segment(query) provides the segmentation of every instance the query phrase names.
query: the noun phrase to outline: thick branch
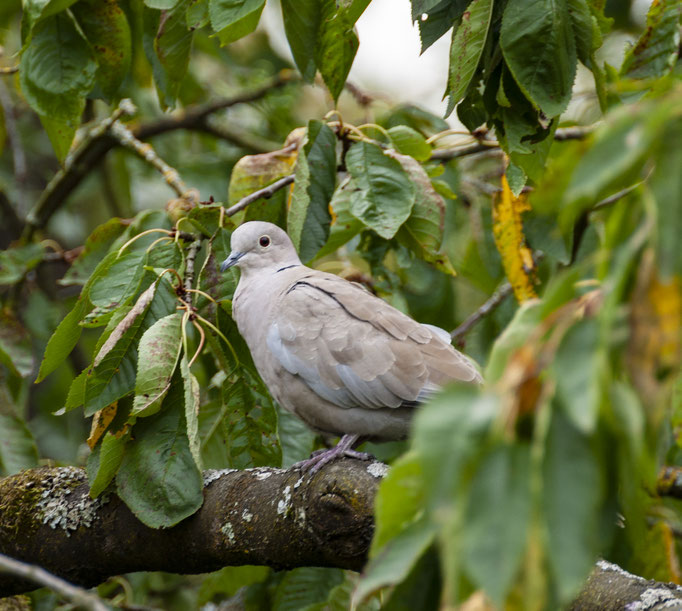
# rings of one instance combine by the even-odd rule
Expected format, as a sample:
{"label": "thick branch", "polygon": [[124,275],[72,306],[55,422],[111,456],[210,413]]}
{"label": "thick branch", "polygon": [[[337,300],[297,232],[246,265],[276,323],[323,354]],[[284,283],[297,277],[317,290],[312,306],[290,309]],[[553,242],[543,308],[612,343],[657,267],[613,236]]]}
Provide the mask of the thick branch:
{"label": "thick branch", "polygon": [[585,586],[570,608],[573,611],[649,611],[660,609],[682,609],[682,588],[676,584],[653,581],[631,574],[614,564],[602,560],[598,561]]}
{"label": "thick branch", "polygon": [[[304,566],[326,566],[360,570],[364,564],[373,531],[373,500],[385,465],[354,460],[332,463],[313,476],[302,477],[300,471],[266,468],[205,472],[204,504],[198,512],[171,529],[155,530],[139,522],[123,502],[113,494],[91,500],[84,470],[74,468],[44,468],[32,470],[0,480],[0,553],[39,566],[72,583],[87,587],[95,585],[114,575],[141,570],[183,573],[204,573],[230,565],[260,564],[282,569]],[[35,584],[0,574],[0,597],[31,590]]]}
{"label": "thick branch", "polygon": [[[362,570],[373,531],[373,501],[386,466],[349,459],[328,465],[313,476],[301,477],[300,471],[265,468],[205,472],[204,504],[199,511],[171,529],[156,530],[141,524],[119,498],[112,494],[91,500],[84,471],[76,468],[44,468],[32,470],[0,480],[0,553],[42,566],[53,574],[84,587],[93,586],[111,576],[127,572],[159,570],[186,574],[212,571],[225,566],[260,564],[283,570],[300,566],[323,566]],[[599,561],[570,609],[577,611],[651,610],[661,608],[678,608],[673,601],[682,601],[682,587],[643,579],[607,562]],[[34,582],[0,574],[0,598],[36,588]]]}

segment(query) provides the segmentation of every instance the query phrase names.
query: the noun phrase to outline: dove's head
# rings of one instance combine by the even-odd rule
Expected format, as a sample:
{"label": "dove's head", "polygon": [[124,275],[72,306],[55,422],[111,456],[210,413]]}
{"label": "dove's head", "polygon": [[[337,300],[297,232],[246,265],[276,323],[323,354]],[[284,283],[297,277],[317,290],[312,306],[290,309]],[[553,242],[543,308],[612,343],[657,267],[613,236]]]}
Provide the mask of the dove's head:
{"label": "dove's head", "polygon": [[236,265],[245,273],[257,270],[269,270],[276,271],[284,267],[302,264],[290,238],[282,229],[271,223],[259,221],[251,221],[240,225],[231,235],[231,252],[229,256],[221,265],[221,272]]}

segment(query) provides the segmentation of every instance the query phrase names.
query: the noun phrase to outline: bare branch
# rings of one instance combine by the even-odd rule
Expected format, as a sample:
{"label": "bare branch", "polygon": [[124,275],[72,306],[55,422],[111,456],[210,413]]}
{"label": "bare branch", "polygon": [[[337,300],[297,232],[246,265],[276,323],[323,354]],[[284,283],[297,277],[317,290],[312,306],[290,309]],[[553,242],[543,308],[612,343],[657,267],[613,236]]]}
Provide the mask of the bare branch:
{"label": "bare branch", "polygon": [[180,177],[178,171],[166,163],[156,152],[150,144],[142,142],[124,125],[120,121],[116,121],[111,125],[110,132],[121,145],[133,151],[146,162],[159,171],[168,185],[175,191],[178,197],[192,201],[198,201],[198,194],[189,188]]}
{"label": "bare branch", "polygon": [[[91,130],[77,149],[69,155],[64,168],[57,172],[45,189],[27,219],[27,227],[24,237],[29,240],[36,229],[44,227],[54,213],[109,151],[120,144],[110,133],[109,129],[118,116],[99,125],[105,129]],[[180,129],[196,130],[214,134],[215,129],[206,123],[206,119],[214,113],[238,104],[252,102],[262,98],[271,91],[288,83],[296,81],[298,77],[291,71],[285,70],[259,87],[241,93],[232,97],[222,99],[203,105],[189,108],[182,113],[139,125],[130,131],[137,140],[145,140],[161,134]],[[230,139],[239,146],[247,144],[244,140],[240,140],[237,134]],[[221,137],[227,138],[228,131],[222,130]],[[247,145],[254,147],[254,141]]]}
{"label": "bare branch", "polygon": [[108,611],[109,607],[99,597],[60,578],[37,566],[18,561],[0,553],[0,573],[9,574],[34,583],[42,587],[46,587],[77,606],[93,611]]}
{"label": "bare branch", "polygon": [[[479,138],[476,142],[449,148],[443,148],[434,150],[431,156],[431,160],[446,161],[453,159],[472,155],[486,151],[493,151],[499,148],[499,141],[487,138],[483,139]],[[594,131],[595,125],[581,127],[573,127],[557,129],[554,135],[554,140],[559,141],[565,141],[585,138]]]}
{"label": "bare branch", "polygon": [[[223,567],[250,564],[264,565],[281,569],[302,566],[326,566],[360,570],[365,563],[373,531],[373,503],[380,479],[387,470],[384,464],[344,459],[331,464],[312,476],[302,476],[298,470],[263,468],[204,472],[204,504],[195,514],[171,528],[154,530],[140,522],[117,496],[106,494],[91,500],[86,476],[82,468],[36,468],[0,480],[0,549],[12,557],[35,564],[75,584],[89,588],[113,575],[142,570],[159,570],[184,574],[210,572]],[[25,581],[0,574],[0,597],[31,590]]]}
{"label": "bare branch", "polygon": [[473,326],[493,311],[513,292],[513,288],[509,282],[504,282],[501,287],[496,290],[491,297],[487,299],[484,303],[454,330],[450,333],[452,341],[458,343],[462,343],[465,335],[470,331]]}
{"label": "bare branch", "polygon": [[280,179],[269,185],[246,196],[225,211],[226,216],[231,216],[242,210],[255,201],[261,198],[269,198],[280,189],[294,182],[294,175],[292,174]]}
{"label": "bare branch", "polygon": [[0,67],[0,75],[9,75],[17,73],[19,71],[19,67],[17,64],[16,66],[4,67]]}

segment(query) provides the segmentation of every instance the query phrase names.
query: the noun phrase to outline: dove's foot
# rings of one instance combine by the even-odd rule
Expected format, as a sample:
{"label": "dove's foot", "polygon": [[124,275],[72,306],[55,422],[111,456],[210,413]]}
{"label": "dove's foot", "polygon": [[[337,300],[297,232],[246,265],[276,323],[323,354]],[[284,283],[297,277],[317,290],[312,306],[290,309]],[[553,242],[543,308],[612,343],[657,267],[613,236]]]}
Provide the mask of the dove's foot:
{"label": "dove's foot", "polygon": [[370,454],[353,450],[352,447],[359,439],[359,435],[344,435],[335,447],[327,450],[318,450],[312,453],[310,458],[295,464],[293,468],[298,469],[305,473],[313,474],[320,470],[323,466],[331,462],[340,458],[347,457],[363,460],[372,460],[373,456]]}

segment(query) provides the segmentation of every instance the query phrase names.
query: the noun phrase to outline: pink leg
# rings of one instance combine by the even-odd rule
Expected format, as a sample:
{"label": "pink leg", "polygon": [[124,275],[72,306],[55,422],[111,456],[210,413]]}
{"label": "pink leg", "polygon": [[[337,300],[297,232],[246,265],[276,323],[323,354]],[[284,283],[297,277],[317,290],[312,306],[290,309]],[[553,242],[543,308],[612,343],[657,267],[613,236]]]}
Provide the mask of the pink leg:
{"label": "pink leg", "polygon": [[340,458],[345,457],[355,458],[361,460],[370,460],[373,458],[370,454],[356,451],[351,448],[359,439],[359,435],[344,435],[335,447],[327,450],[319,450],[313,453],[309,459],[296,463],[293,467],[312,474],[318,471],[326,464]]}

